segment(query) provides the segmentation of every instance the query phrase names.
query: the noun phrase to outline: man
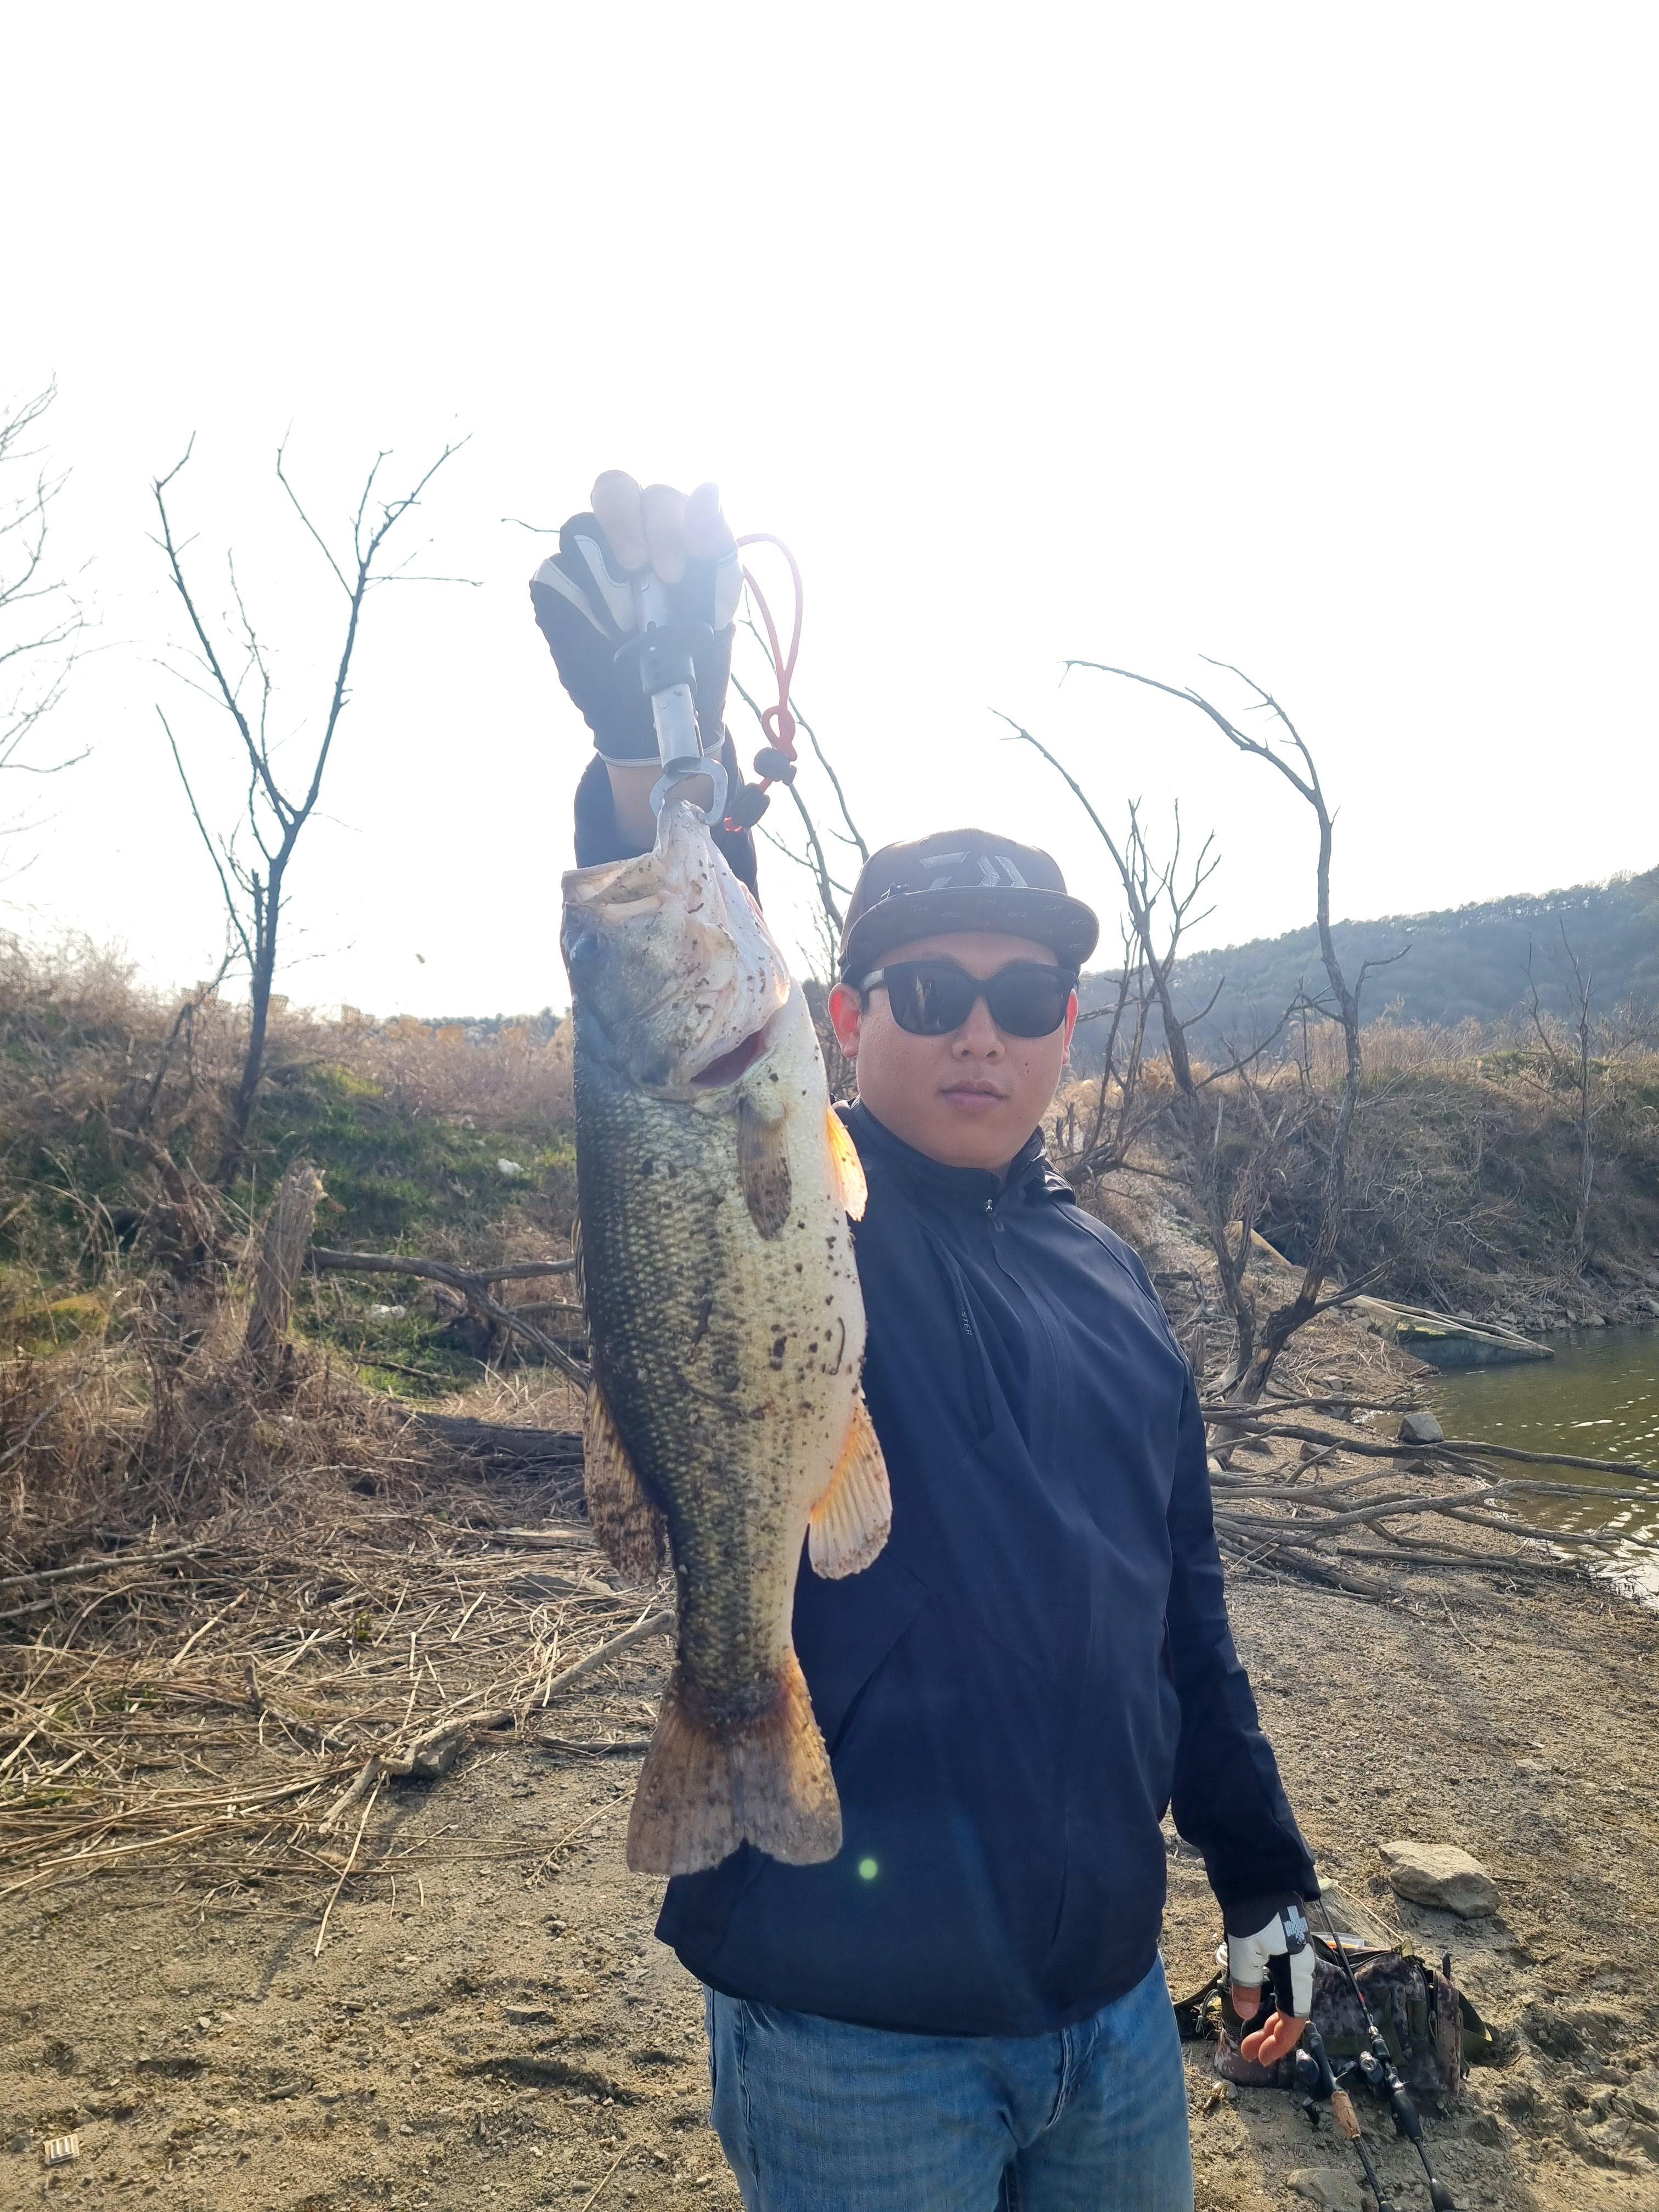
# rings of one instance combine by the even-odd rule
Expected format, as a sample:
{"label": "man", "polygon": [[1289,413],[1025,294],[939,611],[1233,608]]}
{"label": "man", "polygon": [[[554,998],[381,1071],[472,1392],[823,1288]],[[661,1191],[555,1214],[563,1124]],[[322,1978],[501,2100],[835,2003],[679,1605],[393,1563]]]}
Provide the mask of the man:
{"label": "man", "polygon": [[[874,1565],[842,1583],[800,1575],[793,1635],[840,1790],[846,1843],[830,1865],[788,1868],[745,1846],[713,1870],[670,1881],[658,1931],[706,1986],[714,2122],[751,2212],[1181,2212],[1193,2203],[1182,2067],[1157,1947],[1164,1891],[1164,1812],[1201,1850],[1228,1929],[1235,2003],[1254,2016],[1270,1971],[1279,2002],[1244,2047],[1267,2063],[1292,2047],[1310,2002],[1304,1900],[1316,1887],[1228,1628],[1195,1384],[1139,1259],[1075,1202],[1045,1160],[1039,1127],[1063,1066],[1097,924],[1048,855],[994,834],[963,830],[873,854],[852,894],[830,1013],[860,1091],[846,1117],[870,1185],[856,1245],[870,1329],[864,1385],[892,1484],[892,1534]],[[735,548],[712,485],[685,496],[608,472],[532,585],[538,618],[599,750],[577,792],[577,860],[585,866],[647,848],[657,758],[648,706],[619,646],[633,624],[631,578],[653,569],[679,617],[708,624],[696,685],[702,729],[720,730],[739,580]],[[734,800],[720,842],[752,890],[754,799],[725,740]]]}

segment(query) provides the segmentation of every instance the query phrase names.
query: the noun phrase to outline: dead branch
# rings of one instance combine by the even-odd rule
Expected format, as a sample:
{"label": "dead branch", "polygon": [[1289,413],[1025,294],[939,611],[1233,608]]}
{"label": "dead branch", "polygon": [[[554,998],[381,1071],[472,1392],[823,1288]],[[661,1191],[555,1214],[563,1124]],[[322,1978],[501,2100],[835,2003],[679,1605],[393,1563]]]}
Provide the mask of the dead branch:
{"label": "dead branch", "polygon": [[[68,480],[67,470],[53,475],[40,461],[40,450],[26,444],[57,399],[56,379],[0,418],[0,769],[41,776],[53,775],[86,758],[86,749],[52,761],[29,757],[31,743],[40,725],[60,703],[82,649],[88,618],[67,576],[53,575],[47,559],[52,508]],[[15,821],[0,826],[0,833],[9,836],[27,825]]]}

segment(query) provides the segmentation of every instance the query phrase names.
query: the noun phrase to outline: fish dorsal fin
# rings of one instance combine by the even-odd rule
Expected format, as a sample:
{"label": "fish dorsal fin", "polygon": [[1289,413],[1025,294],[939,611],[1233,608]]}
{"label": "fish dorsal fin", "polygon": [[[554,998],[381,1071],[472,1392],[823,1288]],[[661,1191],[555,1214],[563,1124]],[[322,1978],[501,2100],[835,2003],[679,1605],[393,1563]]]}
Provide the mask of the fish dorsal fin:
{"label": "fish dorsal fin", "polygon": [[833,1107],[828,1109],[828,1127],[830,1157],[839,1183],[845,1212],[853,1219],[861,1219],[867,1200],[867,1185],[862,1165],[852,1138]]}
{"label": "fish dorsal fin", "polygon": [[891,1500],[884,1459],[862,1395],[857,1400],[843,1450],[830,1483],[811,1511],[809,1526],[809,1560],[816,1575],[836,1579],[858,1571],[870,1565],[883,1549],[891,1524]]}
{"label": "fish dorsal fin", "polygon": [[598,1384],[590,1382],[584,1413],[583,1442],[585,1489],[590,1522],[596,1540],[619,1571],[641,1584],[653,1583],[663,1571],[666,1555],[666,1528],[662,1513],[647,1495]]}
{"label": "fish dorsal fin", "polygon": [[738,1150],[740,1182],[750,1215],[763,1237],[770,1239],[780,1233],[788,1219],[793,1194],[793,1183],[787,1151],[787,1124],[782,1117],[769,1122],[745,1097],[738,1109]]}

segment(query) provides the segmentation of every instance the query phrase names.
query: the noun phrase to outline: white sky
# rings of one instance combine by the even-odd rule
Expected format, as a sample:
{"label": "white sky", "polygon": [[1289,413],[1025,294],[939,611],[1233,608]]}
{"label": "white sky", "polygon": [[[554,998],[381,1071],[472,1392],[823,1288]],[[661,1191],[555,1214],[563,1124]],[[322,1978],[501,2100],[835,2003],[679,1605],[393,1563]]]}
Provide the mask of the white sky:
{"label": "white sky", "polygon": [[[297,753],[322,704],[340,613],[270,473],[278,436],[319,517],[337,521],[380,446],[394,485],[468,432],[404,545],[483,587],[398,585],[374,599],[325,805],[295,868],[289,991],[389,1012],[496,1012],[564,1003],[556,899],[586,733],[558,691],[525,590],[540,544],[500,518],[556,524],[606,465],[684,483],[716,476],[737,527],[781,532],[804,563],[809,607],[797,693],[830,741],[871,842],[975,819],[1052,843],[1077,888],[1112,907],[1088,830],[1042,763],[998,742],[997,706],[1046,735],[1112,812],[1135,793],[1220,834],[1213,943],[1282,930],[1310,918],[1311,841],[1289,794],[1187,709],[1094,677],[1055,683],[1067,654],[1194,681],[1205,652],[1242,663],[1296,713],[1339,802],[1338,911],[1394,913],[1651,866],[1659,857],[1659,772],[1650,676],[1655,493],[1653,12],[1633,5],[859,6],[117,7],[95,3],[10,22],[0,129],[9,214],[0,286],[0,393],[60,380],[52,450],[75,473],[57,513],[58,555],[87,574],[103,626],[52,733],[93,757],[58,785],[13,920],[122,939],[159,981],[208,968],[221,937],[216,889],[185,815],[154,708],[165,704],[219,819],[232,819],[240,787],[214,717],[160,666],[180,634],[149,531],[148,480],[198,441],[174,497],[205,605],[222,608],[226,547],[272,647]],[[769,904],[793,915],[805,880],[766,854]]]}

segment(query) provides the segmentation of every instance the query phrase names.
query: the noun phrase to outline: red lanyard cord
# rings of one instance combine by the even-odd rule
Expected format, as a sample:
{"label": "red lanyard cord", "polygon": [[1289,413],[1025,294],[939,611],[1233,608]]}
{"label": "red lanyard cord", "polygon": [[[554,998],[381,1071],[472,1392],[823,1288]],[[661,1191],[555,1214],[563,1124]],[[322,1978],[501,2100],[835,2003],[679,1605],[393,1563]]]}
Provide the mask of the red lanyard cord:
{"label": "red lanyard cord", "polygon": [[[747,564],[742,574],[764,625],[777,690],[777,702],[765,709],[760,719],[770,746],[792,764],[795,759],[796,722],[789,702],[800,641],[804,611],[804,587],[799,567],[786,543],[771,533],[754,533],[738,539],[738,549],[759,544],[775,545],[787,563],[793,581],[794,607],[793,631],[787,656],[782,650],[778,630],[764,594]],[[775,778],[766,777],[758,787],[767,792]]]}

